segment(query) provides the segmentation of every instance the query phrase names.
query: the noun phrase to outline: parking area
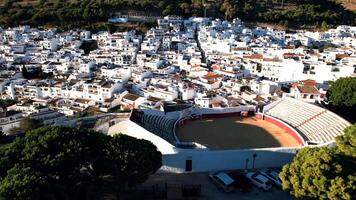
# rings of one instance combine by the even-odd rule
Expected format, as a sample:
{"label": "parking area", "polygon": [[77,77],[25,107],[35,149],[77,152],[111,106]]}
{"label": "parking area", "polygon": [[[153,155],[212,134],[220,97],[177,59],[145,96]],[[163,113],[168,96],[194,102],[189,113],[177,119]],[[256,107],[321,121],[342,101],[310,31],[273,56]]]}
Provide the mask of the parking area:
{"label": "parking area", "polygon": [[270,190],[268,191],[264,191],[261,189],[254,187],[253,186],[252,191],[244,193],[241,192],[237,190],[231,193],[225,193],[217,189],[217,187],[208,180],[209,182],[206,183],[202,189],[202,198],[200,199],[215,200],[215,199],[222,200],[237,200],[235,199],[244,200],[277,200],[275,199],[282,200],[290,200],[295,199],[287,193],[281,190],[274,187]]}
{"label": "parking area", "polygon": [[[156,174],[152,176],[141,186],[145,188],[165,187],[167,195],[166,198],[152,198],[155,199],[186,199],[219,200],[234,200],[238,199],[255,200],[290,200],[295,199],[287,193],[275,187],[268,191],[265,191],[259,188],[253,186],[251,191],[243,193],[237,189],[230,193],[226,193],[216,187],[208,177],[208,173],[186,173],[184,174]],[[199,186],[201,196],[193,198],[189,198],[185,197],[180,194],[181,188],[185,186]]]}

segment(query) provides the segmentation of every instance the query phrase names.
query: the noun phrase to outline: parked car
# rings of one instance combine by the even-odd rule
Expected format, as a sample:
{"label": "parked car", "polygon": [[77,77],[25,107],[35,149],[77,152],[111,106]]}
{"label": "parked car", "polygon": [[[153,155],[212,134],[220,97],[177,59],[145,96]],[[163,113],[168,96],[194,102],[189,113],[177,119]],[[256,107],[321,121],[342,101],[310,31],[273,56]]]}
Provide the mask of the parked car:
{"label": "parked car", "polygon": [[278,172],[274,170],[268,169],[264,169],[266,170],[261,170],[260,173],[265,176],[279,188],[282,188],[282,182],[280,178],[279,177],[279,172]]}
{"label": "parked car", "polygon": [[272,185],[271,181],[269,181],[269,179],[260,173],[258,172],[250,172],[246,174],[246,177],[256,186],[265,190],[266,191],[271,189]]}
{"label": "parked car", "polygon": [[228,173],[228,175],[234,180],[234,184],[236,188],[243,192],[250,192],[252,190],[252,186],[250,182],[246,177],[244,173],[237,170],[235,170]]}
{"label": "parked car", "polygon": [[223,190],[223,191],[228,193],[233,191],[234,181],[227,173],[223,172],[213,172],[209,174],[209,178],[218,188]]}

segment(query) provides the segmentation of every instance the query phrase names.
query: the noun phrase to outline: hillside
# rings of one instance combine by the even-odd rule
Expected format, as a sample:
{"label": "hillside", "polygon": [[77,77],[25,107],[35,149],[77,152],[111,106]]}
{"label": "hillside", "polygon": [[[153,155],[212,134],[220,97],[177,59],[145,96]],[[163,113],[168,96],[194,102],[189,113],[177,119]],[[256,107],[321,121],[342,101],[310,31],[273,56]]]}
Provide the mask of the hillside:
{"label": "hillside", "polygon": [[347,9],[352,11],[356,11],[356,0],[341,0],[343,6]]}
{"label": "hillside", "polygon": [[[102,26],[110,16],[120,14],[154,15],[157,16],[170,15],[193,16],[204,16],[204,8],[208,17],[217,17],[229,19],[238,17],[245,21],[250,22],[274,23],[286,26],[292,26],[297,27],[305,25],[312,26],[320,26],[322,23],[331,25],[334,24],[355,24],[356,13],[346,9],[338,0],[68,0],[0,0],[0,25],[5,26],[15,26],[21,24],[27,24],[37,26],[46,24],[59,26],[63,28],[83,27],[88,28],[95,28],[95,26]],[[343,3],[347,8],[352,9],[354,0],[344,0]]]}

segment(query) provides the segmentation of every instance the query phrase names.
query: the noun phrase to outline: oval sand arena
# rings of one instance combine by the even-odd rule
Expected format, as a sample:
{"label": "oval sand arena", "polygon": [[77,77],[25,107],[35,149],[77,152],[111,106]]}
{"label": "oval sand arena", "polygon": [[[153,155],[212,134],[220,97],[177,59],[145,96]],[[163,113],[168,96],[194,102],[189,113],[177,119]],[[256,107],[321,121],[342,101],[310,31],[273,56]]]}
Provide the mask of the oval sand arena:
{"label": "oval sand arena", "polygon": [[186,124],[178,128],[176,132],[178,139],[183,142],[196,142],[214,150],[235,149],[258,148],[281,147],[294,147],[299,146],[298,142],[284,130],[276,125],[273,124],[266,121],[249,117],[248,118],[236,117],[229,117],[227,118],[217,118],[205,119],[194,121],[190,121]]}

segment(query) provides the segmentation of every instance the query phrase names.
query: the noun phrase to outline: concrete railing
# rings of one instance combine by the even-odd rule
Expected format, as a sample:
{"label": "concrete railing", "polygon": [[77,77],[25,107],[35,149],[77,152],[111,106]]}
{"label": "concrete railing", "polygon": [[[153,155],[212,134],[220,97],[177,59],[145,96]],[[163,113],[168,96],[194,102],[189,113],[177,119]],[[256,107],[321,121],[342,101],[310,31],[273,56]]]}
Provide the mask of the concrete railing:
{"label": "concrete railing", "polygon": [[214,114],[227,113],[231,113],[245,111],[255,111],[255,106],[240,106],[236,107],[220,108],[196,108],[192,109],[192,114],[199,114],[197,115],[204,114]]}

